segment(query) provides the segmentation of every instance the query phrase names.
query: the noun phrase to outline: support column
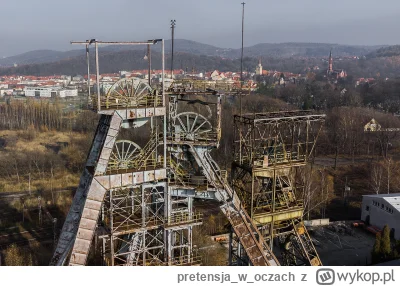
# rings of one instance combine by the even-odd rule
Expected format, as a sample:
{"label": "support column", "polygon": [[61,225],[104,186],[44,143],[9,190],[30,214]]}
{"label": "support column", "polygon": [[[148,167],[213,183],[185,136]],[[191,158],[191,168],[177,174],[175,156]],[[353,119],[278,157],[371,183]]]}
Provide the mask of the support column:
{"label": "support column", "polygon": [[234,244],[233,237],[233,232],[231,228],[230,227],[229,238],[229,255],[228,262],[231,267],[233,263],[233,242]]}
{"label": "support column", "polygon": [[114,266],[114,238],[113,234],[114,230],[113,222],[113,218],[114,212],[113,214],[114,209],[113,202],[113,190],[111,190],[109,191],[110,197],[110,224],[111,228],[110,241],[110,258],[111,266]]}
{"label": "support column", "polygon": [[100,85],[99,81],[100,79],[99,70],[99,66],[98,49],[98,44],[96,40],[95,45],[95,49],[96,67],[96,74],[97,92],[97,110],[100,111],[101,109],[100,91]]}

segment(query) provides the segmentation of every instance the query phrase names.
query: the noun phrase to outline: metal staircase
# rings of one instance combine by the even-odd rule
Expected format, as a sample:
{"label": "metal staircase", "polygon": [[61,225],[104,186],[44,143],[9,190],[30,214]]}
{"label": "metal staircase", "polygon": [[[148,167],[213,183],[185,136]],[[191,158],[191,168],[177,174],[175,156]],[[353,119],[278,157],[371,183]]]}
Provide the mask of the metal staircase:
{"label": "metal staircase", "polygon": [[139,234],[141,233],[132,233],[134,234],[127,236],[130,237],[131,243],[128,248],[129,249],[129,253],[127,255],[127,264],[128,266],[137,265],[138,259],[139,259],[139,255],[136,253],[141,247],[143,243],[142,236]]}
{"label": "metal staircase", "polygon": [[198,165],[202,167],[203,172],[210,184],[216,188],[219,194],[219,201],[223,203],[220,207],[223,212],[226,216],[231,224],[234,231],[243,246],[252,265],[257,266],[268,266],[279,265],[279,262],[265,242],[262,236],[242,205],[238,197],[223,177],[219,168],[215,161],[211,157],[209,153],[210,150],[206,147],[202,147],[189,145],[189,150],[194,157]]}
{"label": "metal staircase", "polygon": [[172,159],[171,158],[168,162],[167,166],[173,175],[174,177],[175,182],[184,187],[186,187],[189,180],[190,179],[188,174]]}
{"label": "metal staircase", "polygon": [[307,231],[307,230],[302,223],[296,223],[295,220],[292,220],[293,233],[288,236],[284,242],[284,248],[291,250],[287,252],[284,252],[283,258],[286,265],[291,265],[293,266],[298,265],[302,265],[321,266],[322,264],[319,257],[317,252]]}
{"label": "metal staircase", "polygon": [[158,141],[158,137],[157,133],[154,133],[151,137],[149,141],[145,146],[140,152],[140,153],[133,163],[134,168],[138,170],[146,166],[146,162],[153,153],[157,147],[159,143]]}

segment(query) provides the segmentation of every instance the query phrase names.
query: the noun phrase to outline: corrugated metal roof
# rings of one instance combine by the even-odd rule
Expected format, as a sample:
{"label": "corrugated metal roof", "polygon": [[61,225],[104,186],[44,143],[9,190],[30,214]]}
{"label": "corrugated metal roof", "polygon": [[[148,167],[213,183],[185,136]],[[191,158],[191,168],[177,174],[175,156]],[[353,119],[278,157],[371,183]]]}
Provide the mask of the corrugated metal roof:
{"label": "corrugated metal roof", "polygon": [[392,194],[387,194],[369,195],[364,195],[365,197],[378,198],[385,200],[392,208],[398,210],[400,213],[400,193],[394,193]]}
{"label": "corrugated metal roof", "polygon": [[384,200],[391,205],[391,207],[398,210],[399,212],[400,210],[400,196],[396,197],[383,197]]}
{"label": "corrugated metal roof", "polygon": [[362,196],[371,197],[383,198],[388,197],[396,197],[400,198],[400,193],[393,193],[389,194],[378,194],[364,195]]}

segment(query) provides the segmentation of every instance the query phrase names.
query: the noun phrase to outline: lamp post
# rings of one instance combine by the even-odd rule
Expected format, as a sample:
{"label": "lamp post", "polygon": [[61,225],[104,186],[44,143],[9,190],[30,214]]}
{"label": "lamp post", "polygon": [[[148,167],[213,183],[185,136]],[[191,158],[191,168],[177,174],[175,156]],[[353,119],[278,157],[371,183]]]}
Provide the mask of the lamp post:
{"label": "lamp post", "polygon": [[144,60],[148,60],[148,83],[150,87],[151,85],[151,47],[149,43],[147,46],[147,53],[144,58]]}
{"label": "lamp post", "polygon": [[171,39],[172,43],[171,52],[171,80],[173,77],[173,68],[174,52],[174,31],[176,23],[176,20],[171,20],[171,32],[172,34]]}
{"label": "lamp post", "polygon": [[240,115],[242,115],[242,97],[243,79],[243,57],[244,39],[244,8],[245,2],[243,2],[241,3],[242,7],[242,34],[241,51],[241,64],[240,81],[241,90],[240,97]]}
{"label": "lamp post", "polygon": [[90,97],[91,93],[90,84],[90,61],[89,56],[90,58],[89,51],[89,47],[94,41],[95,43],[95,39],[90,39],[92,40],[86,40],[86,52],[87,70],[87,77],[88,95],[88,103],[90,103]]}

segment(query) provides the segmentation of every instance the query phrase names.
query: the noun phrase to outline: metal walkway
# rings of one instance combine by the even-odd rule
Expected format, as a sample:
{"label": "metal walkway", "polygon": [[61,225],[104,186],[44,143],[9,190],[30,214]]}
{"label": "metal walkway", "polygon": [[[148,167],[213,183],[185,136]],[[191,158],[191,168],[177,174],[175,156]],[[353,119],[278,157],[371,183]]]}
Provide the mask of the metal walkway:
{"label": "metal walkway", "polygon": [[217,199],[223,204],[220,207],[222,211],[230,222],[235,233],[238,237],[246,252],[253,266],[275,266],[280,265],[279,262],[270,249],[264,240],[262,236],[242,205],[239,199],[227,182],[221,175],[220,170],[215,161],[213,161],[209,153],[211,151],[206,147],[202,147],[189,145],[191,154],[193,155],[198,165],[202,167],[204,174],[209,182],[217,189],[218,193]]}

